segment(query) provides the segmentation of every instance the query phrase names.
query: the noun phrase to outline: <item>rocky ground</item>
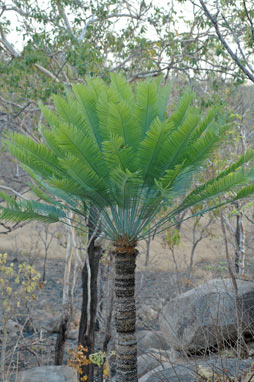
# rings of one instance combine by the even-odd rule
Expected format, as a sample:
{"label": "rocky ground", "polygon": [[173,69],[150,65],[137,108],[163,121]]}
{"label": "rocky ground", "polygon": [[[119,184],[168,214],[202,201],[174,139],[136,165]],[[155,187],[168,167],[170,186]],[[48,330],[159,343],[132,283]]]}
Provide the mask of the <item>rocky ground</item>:
{"label": "rocky ground", "polygon": [[[194,265],[193,278],[189,279],[186,265],[190,262],[188,256],[191,247],[188,243],[188,228],[184,233],[187,244],[180,246],[175,253],[175,260],[172,260],[172,254],[169,249],[162,245],[162,240],[153,242],[148,266],[144,265],[145,243],[141,243],[136,276],[137,326],[137,331],[139,347],[139,366],[141,381],[147,382],[143,376],[152,369],[157,367],[182,364],[186,361],[180,353],[172,351],[159,331],[159,323],[158,316],[162,308],[174,297],[187,290],[198,285],[206,280],[227,275],[227,271],[222,254],[222,241],[220,237],[215,241],[211,239],[204,241],[197,252]],[[46,282],[39,291],[37,298],[26,307],[21,307],[21,315],[10,316],[8,339],[8,350],[7,365],[11,364],[14,370],[24,370],[39,366],[54,365],[54,351],[61,308],[64,267],[64,249],[54,242],[49,255],[47,265]],[[36,240],[33,245],[28,245],[33,238],[32,229],[26,228],[25,234],[8,235],[9,241],[4,238],[0,243],[0,253],[8,251],[8,262],[14,262],[15,267],[25,261],[31,263],[41,274],[43,270],[43,248]],[[81,281],[79,276],[75,290],[74,317],[70,333],[66,346],[65,364],[69,358],[68,349],[72,349],[77,345],[78,326],[81,304]],[[188,359],[188,364],[192,362],[199,363],[204,359],[209,359],[208,354],[200,354]],[[253,266],[253,257],[247,256],[248,268],[250,274]],[[101,338],[103,334],[103,328],[97,334],[97,338]],[[156,382],[152,374],[147,381]],[[160,376],[160,381],[168,381],[167,377]],[[11,379],[15,381],[15,373]],[[25,323],[24,329],[20,330]]]}

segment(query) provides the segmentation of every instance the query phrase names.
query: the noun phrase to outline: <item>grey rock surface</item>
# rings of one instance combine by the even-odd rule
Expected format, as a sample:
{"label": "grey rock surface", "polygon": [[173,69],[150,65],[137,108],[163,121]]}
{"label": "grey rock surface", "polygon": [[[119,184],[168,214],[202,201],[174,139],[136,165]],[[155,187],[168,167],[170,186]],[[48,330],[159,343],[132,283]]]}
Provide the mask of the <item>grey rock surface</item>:
{"label": "grey rock surface", "polygon": [[138,357],[138,375],[139,379],[141,377],[148,372],[163,364],[165,361],[164,357],[161,357],[154,353],[146,353],[148,354],[143,354]]}
{"label": "grey rock surface", "polygon": [[163,336],[163,334],[159,331],[153,331],[143,330],[145,331],[141,331],[137,332],[138,348],[138,354],[142,354],[150,348],[153,348],[163,350],[167,350],[170,348],[169,347]]}
{"label": "grey rock surface", "polygon": [[77,375],[76,371],[72,368],[65,366],[41,366],[43,367],[38,367],[30,369],[23,371],[19,374],[19,382],[43,382],[45,381],[50,382],[77,382]]}
{"label": "grey rock surface", "polygon": [[[163,337],[170,346],[177,350],[184,351],[196,351],[208,348],[224,342],[223,341],[236,338],[237,334],[237,324],[235,299],[231,279],[214,279],[171,300],[164,306],[159,316],[159,324]],[[254,282],[237,280],[238,290],[238,307],[242,321],[243,330],[247,332],[252,332],[254,328],[254,323],[253,319],[254,311]]]}
{"label": "grey rock surface", "polygon": [[251,359],[249,360],[240,360],[240,361],[236,358],[228,359],[224,359],[216,357],[216,358],[205,361],[201,361],[197,360],[179,365],[171,363],[166,363],[160,366],[149,372],[139,379],[139,382],[182,382],[193,382],[200,381],[200,377],[198,377],[198,367],[200,366],[211,367],[215,374],[224,375],[228,377],[240,376],[244,370],[248,369],[253,363]]}

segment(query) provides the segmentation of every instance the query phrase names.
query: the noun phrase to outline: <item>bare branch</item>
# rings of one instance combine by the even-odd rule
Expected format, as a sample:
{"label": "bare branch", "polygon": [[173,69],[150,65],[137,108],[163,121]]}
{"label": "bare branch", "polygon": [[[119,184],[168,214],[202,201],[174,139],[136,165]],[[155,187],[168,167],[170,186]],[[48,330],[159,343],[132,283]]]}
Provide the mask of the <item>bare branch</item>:
{"label": "bare branch", "polygon": [[58,78],[51,72],[45,68],[40,65],[36,63],[33,65],[41,72],[52,79],[58,83],[60,82]]}
{"label": "bare branch", "polygon": [[1,38],[0,41],[4,46],[9,53],[14,58],[19,58],[21,55],[13,46],[7,39],[5,35],[1,23],[0,26],[0,34]]}
{"label": "bare branch", "polygon": [[111,68],[110,71],[111,72],[115,71],[119,69],[124,65],[130,60],[133,58],[133,54],[130,54],[126,59],[119,64]]}
{"label": "bare branch", "polygon": [[72,37],[73,35],[73,31],[66,14],[62,5],[61,5],[59,0],[57,2],[57,6],[59,13],[59,15],[63,18],[64,22],[65,25],[67,30],[70,34]]}
{"label": "bare branch", "polygon": [[27,17],[31,17],[31,14],[28,13],[23,11],[22,9],[14,6],[7,6],[2,10],[5,12],[12,11],[17,13],[22,16]]}
{"label": "bare branch", "polygon": [[224,15],[222,13],[223,22],[224,20],[225,24],[232,34],[233,37],[235,42],[236,43],[240,53],[246,65],[250,70],[253,74],[254,72],[254,70],[253,69],[248,62],[244,53],[241,47],[241,46],[240,42],[236,34],[233,29],[229,24]]}
{"label": "bare branch", "polygon": [[[93,23],[94,23],[100,20],[98,16],[93,15],[87,22],[82,30],[82,31],[78,39],[78,40],[82,41],[84,38],[87,32],[88,27]],[[139,16],[131,14],[132,13],[126,14],[112,13],[112,14],[107,16],[107,19],[114,18],[130,18],[139,20],[140,18]]]}
{"label": "bare branch", "polygon": [[[10,191],[16,195],[17,196],[25,200],[30,200],[27,198],[22,194],[18,192],[12,188],[7,186],[1,185],[0,184],[0,188]],[[29,190],[27,190],[22,193],[25,193]]]}
{"label": "bare branch", "polygon": [[214,16],[210,13],[203,0],[199,0],[202,7],[207,17],[212,23],[213,24],[216,31],[218,37],[221,42],[231,57],[246,76],[253,82],[254,82],[254,77],[246,67],[232,50],[224,38],[220,30],[218,23],[217,17],[218,13]]}
{"label": "bare branch", "polygon": [[253,39],[254,41],[254,26],[248,10],[246,5],[246,1],[244,0],[243,1],[243,3],[246,15],[251,27],[252,40]]}

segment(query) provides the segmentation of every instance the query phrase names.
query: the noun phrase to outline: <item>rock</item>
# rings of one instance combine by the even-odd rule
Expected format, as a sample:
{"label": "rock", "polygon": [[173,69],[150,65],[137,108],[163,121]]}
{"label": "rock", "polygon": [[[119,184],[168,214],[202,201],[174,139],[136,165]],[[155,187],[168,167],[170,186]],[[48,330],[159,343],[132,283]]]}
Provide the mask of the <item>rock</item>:
{"label": "rock", "polygon": [[65,366],[41,366],[43,367],[38,367],[26,370],[19,373],[19,382],[41,382],[45,381],[50,382],[77,382],[77,373],[73,368]]}
{"label": "rock", "polygon": [[153,352],[151,348],[151,351],[148,352],[139,356],[138,359],[138,375],[139,379],[141,377],[149,371],[152,370],[161,365],[167,361],[166,357],[165,357],[158,352]]}
{"label": "rock", "polygon": [[137,332],[138,351],[140,355],[141,354],[148,350],[150,348],[152,348],[164,350],[168,350],[170,348],[169,347],[164,338],[162,333],[158,331],[148,331],[144,330],[144,331]]}
{"label": "rock", "polygon": [[141,319],[141,320],[146,322],[147,325],[151,325],[158,317],[158,311],[157,311],[151,307],[146,305],[142,306],[141,307],[137,313],[137,319]]}
{"label": "rock", "polygon": [[77,329],[74,329],[70,330],[67,336],[68,339],[74,340],[78,340],[79,330]]}
{"label": "rock", "polygon": [[[22,326],[18,323],[10,319],[7,322],[6,326],[8,335],[9,336],[13,338],[17,336],[21,333],[22,329]],[[1,324],[0,327],[0,331],[2,334],[3,329]]]}
{"label": "rock", "polygon": [[50,333],[58,333],[61,319],[61,315],[60,314],[56,315],[46,312],[43,310],[37,310],[32,313],[31,322],[32,320],[31,327],[37,330],[42,330],[46,331]]}
{"label": "rock", "polygon": [[47,298],[43,299],[37,299],[36,301],[37,305],[37,309],[39,308],[41,310],[48,313],[51,313],[52,306],[51,305],[49,299],[45,299]]}
{"label": "rock", "polygon": [[175,365],[171,363],[165,363],[161,366],[160,366],[149,372],[139,379],[139,382],[157,382],[162,381],[179,382],[195,382],[203,378],[197,378],[199,371],[205,368],[208,368],[213,371],[214,375],[223,376],[219,380],[226,380],[226,377],[237,377],[241,375],[243,371],[248,369],[251,365],[253,363],[252,360],[240,360],[236,358],[232,359],[225,359],[217,357],[218,358],[211,359],[207,361],[201,361],[195,360],[195,361],[179,365]]}
{"label": "rock", "polygon": [[[162,310],[159,316],[159,323],[163,338],[175,349],[189,352],[193,352],[215,346],[219,343],[236,338],[237,334],[237,325],[235,299],[231,279],[216,279],[208,282],[175,298],[168,302]],[[253,316],[254,314],[254,282],[237,280],[239,301],[238,306],[242,320],[243,330],[246,332],[252,332],[254,328]]]}
{"label": "rock", "polygon": [[138,357],[138,376],[139,378],[143,376],[143,375],[161,365],[167,365],[167,367],[176,361],[180,359],[180,353],[173,350],[162,350],[151,348],[150,348],[143,354]]}
{"label": "rock", "polygon": [[152,348],[150,348],[143,354],[149,354],[151,353],[159,355],[159,356],[164,358],[167,362],[173,362],[183,360],[181,353],[175,350],[176,349],[164,350]]}
{"label": "rock", "polygon": [[[61,313],[57,313],[46,311],[43,309],[37,309],[32,312],[31,317],[31,324],[30,322],[31,329],[41,330],[45,331],[49,333],[58,333],[61,320]],[[72,329],[76,329],[79,327],[80,319],[80,311],[76,310],[75,310],[72,317],[71,326],[72,337],[74,336],[74,332],[72,332]]]}

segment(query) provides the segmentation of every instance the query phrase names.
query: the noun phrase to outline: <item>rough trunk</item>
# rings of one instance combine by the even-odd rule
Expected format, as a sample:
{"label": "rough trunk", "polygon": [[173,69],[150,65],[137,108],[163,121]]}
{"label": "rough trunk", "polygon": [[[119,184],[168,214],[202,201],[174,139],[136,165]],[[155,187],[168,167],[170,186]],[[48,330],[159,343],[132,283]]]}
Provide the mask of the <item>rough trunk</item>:
{"label": "rough trunk", "polygon": [[64,354],[65,346],[69,330],[70,320],[70,313],[69,308],[65,308],[63,312],[59,328],[59,331],[55,347],[55,365],[63,365],[64,358]]}
{"label": "rough trunk", "polygon": [[236,216],[236,221],[235,240],[236,244],[235,255],[235,265],[236,273],[241,274],[245,273],[244,272],[245,264],[245,245],[244,240],[245,236],[244,234],[243,219],[243,215],[241,211]]}
{"label": "rough trunk", "polygon": [[[98,276],[99,262],[101,255],[101,247],[96,247],[95,242],[96,236],[90,243],[88,250],[88,257],[82,271],[82,285],[83,293],[82,310],[79,331],[79,343],[88,349],[88,352],[85,354],[88,358],[90,354],[94,353],[95,333],[95,328],[97,305],[97,280]],[[88,376],[87,382],[92,382],[94,373],[93,368],[93,364],[88,364],[82,368],[82,373],[80,377]]]}
{"label": "rough trunk", "polygon": [[64,360],[64,354],[65,346],[70,326],[70,313],[72,309],[70,306],[69,297],[71,266],[72,254],[73,244],[72,240],[71,231],[68,226],[67,231],[67,243],[65,264],[64,273],[63,297],[62,300],[62,313],[60,325],[55,347],[55,365],[62,365]]}
{"label": "rough trunk", "polygon": [[118,245],[116,242],[114,251],[115,257],[115,321],[117,334],[116,341],[116,362],[117,374],[116,378],[117,382],[138,382],[137,371],[137,345],[135,328],[136,322],[136,309],[134,293],[135,293],[135,278],[136,256],[137,252],[135,248],[135,243],[131,246]]}

